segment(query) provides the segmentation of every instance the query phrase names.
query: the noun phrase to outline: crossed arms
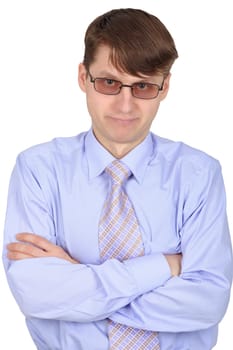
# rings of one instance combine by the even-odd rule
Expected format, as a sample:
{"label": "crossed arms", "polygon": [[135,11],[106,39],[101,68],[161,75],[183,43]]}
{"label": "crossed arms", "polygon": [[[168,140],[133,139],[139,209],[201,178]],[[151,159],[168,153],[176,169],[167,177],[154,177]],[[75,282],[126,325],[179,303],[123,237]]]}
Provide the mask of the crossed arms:
{"label": "crossed arms", "polygon": [[[224,202],[219,201],[223,190],[222,180],[218,165],[215,164],[211,177],[208,175],[208,186],[203,185],[200,199],[194,198],[186,201],[186,218],[181,233],[181,254],[165,255],[161,253],[154,253],[122,262],[112,259],[100,264],[83,262],[83,258],[70,256],[54,238],[53,232],[54,228],[52,219],[47,210],[44,195],[30,171],[23,178],[17,168],[12,180],[6,225],[6,243],[8,252],[4,252],[5,268],[11,289],[24,314],[30,317],[64,320],[76,322],[90,322],[109,318],[127,325],[140,328],[144,327],[161,332],[173,332],[201,330],[217,324],[223,316],[228,305],[232,275],[232,258]],[[31,175],[33,186],[24,183]],[[13,232],[23,232],[16,236],[16,242]],[[28,221],[22,220],[22,210],[24,216]],[[191,206],[198,201],[196,208]]]}
{"label": "crossed arms", "polygon": [[[52,243],[43,237],[38,235],[27,233],[19,233],[16,237],[18,242],[11,243],[7,245],[8,253],[8,259],[13,260],[20,260],[28,258],[54,257],[66,260],[74,264],[79,264],[79,261],[74,259],[62,248]],[[170,268],[171,276],[178,276],[181,271],[181,266],[182,254],[164,254]]]}

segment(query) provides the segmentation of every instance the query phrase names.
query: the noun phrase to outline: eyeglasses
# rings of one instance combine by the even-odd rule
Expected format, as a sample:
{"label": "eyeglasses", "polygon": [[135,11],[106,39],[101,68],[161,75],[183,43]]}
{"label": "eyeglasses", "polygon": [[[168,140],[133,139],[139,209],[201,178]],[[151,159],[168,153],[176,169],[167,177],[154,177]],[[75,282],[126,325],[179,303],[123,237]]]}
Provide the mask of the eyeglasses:
{"label": "eyeglasses", "polygon": [[120,93],[122,88],[123,87],[127,87],[131,89],[132,96],[133,96],[140,99],[153,99],[157,97],[159,93],[159,92],[163,90],[164,81],[163,79],[162,85],[145,82],[136,82],[131,85],[124,84],[120,81],[113,79],[105,77],[99,77],[93,78],[93,77],[88,70],[88,73],[90,77],[90,82],[94,84],[94,87],[96,91],[102,94],[109,95],[116,95]]}

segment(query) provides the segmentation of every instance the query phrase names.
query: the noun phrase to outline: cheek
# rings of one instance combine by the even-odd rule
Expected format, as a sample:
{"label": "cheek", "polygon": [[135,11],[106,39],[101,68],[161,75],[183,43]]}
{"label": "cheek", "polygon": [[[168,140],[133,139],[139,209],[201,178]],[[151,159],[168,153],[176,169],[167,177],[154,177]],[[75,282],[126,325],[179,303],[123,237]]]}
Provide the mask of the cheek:
{"label": "cheek", "polygon": [[87,106],[89,113],[93,120],[94,119],[99,119],[110,113],[114,110],[114,104],[111,100],[110,96],[103,95],[98,93],[94,91],[94,92],[89,93],[86,97]]}
{"label": "cheek", "polygon": [[89,114],[90,114],[91,118],[95,118],[95,116],[99,114],[99,110],[101,105],[98,98],[96,98],[95,94],[91,94],[91,93],[86,96],[86,98],[87,106]]}
{"label": "cheek", "polygon": [[144,106],[144,111],[145,119],[149,120],[148,121],[148,123],[152,122],[156,115],[159,107],[159,102],[154,103],[149,105],[150,104]]}

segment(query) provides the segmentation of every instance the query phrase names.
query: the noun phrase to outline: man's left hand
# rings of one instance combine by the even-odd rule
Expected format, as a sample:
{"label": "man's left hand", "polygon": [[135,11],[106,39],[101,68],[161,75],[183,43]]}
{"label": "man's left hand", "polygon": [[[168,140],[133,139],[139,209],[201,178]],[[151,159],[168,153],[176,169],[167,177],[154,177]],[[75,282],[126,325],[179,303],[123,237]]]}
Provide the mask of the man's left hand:
{"label": "man's left hand", "polygon": [[16,235],[17,242],[14,242],[7,245],[8,253],[7,257],[11,260],[20,260],[28,258],[54,257],[60,258],[68,261],[72,263],[80,263],[75,260],[62,248],[52,243],[43,237],[35,234],[29,233],[20,233]]}

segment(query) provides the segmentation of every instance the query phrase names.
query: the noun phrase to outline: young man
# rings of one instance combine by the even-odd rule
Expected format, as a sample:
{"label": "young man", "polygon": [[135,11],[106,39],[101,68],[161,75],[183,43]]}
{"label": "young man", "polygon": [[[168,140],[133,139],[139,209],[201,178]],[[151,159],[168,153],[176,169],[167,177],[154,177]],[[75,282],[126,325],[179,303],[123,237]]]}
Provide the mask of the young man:
{"label": "young man", "polygon": [[[4,264],[10,287],[14,296],[26,318],[28,328],[38,349],[43,350],[101,350],[114,349],[211,350],[216,343],[218,324],[225,314],[229,299],[232,276],[232,254],[225,207],[225,192],[219,162],[206,154],[179,142],[173,142],[150,133],[151,124],[157,113],[160,103],[166,96],[169,88],[170,70],[178,55],[172,37],[159,19],[143,11],[134,9],[120,9],[111,11],[97,18],[91,23],[86,32],[84,61],[79,65],[79,86],[86,94],[88,110],[92,120],[92,129],[75,137],[55,139],[45,144],[35,146],[19,154],[11,179],[5,229]],[[125,174],[120,184],[115,181]]]}

